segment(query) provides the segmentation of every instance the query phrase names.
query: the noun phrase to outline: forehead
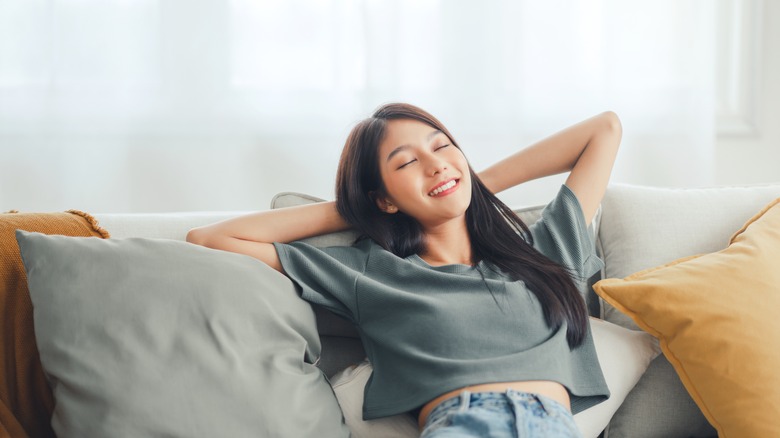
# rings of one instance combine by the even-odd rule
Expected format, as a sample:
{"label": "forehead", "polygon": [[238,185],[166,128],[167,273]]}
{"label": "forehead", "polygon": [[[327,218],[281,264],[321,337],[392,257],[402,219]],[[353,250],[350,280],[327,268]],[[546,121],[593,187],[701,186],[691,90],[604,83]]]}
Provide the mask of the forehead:
{"label": "forehead", "polygon": [[385,134],[379,149],[380,157],[387,157],[392,151],[401,146],[414,146],[427,144],[438,131],[437,129],[425,123],[411,119],[396,119],[387,122]]}

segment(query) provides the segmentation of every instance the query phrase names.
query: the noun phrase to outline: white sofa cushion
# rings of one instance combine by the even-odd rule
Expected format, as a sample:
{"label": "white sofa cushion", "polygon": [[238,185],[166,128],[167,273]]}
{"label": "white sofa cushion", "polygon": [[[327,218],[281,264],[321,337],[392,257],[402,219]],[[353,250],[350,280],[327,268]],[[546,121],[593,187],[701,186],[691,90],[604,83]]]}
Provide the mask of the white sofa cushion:
{"label": "white sofa cushion", "polygon": [[[780,184],[751,186],[686,189],[656,188],[613,184],[608,189],[602,204],[602,219],[598,242],[605,265],[605,278],[622,278],[639,271],[670,262],[685,256],[712,252],[725,248],[731,236],[766,204],[780,195]],[[661,356],[654,360],[613,418],[605,434],[605,438],[703,437],[716,436],[716,431],[711,427],[682,384],[674,369],[665,357]],[[603,319],[635,330],[639,330],[632,320],[607,304],[603,304]]]}
{"label": "white sofa cushion", "polygon": [[167,213],[97,213],[92,215],[104,229],[108,230],[112,238],[140,237],[151,238],[160,238],[184,241],[189,230],[193,228],[210,224],[226,219],[249,213],[249,211],[227,211],[223,212],[189,212]]}
{"label": "white sofa cushion", "polygon": [[[667,263],[685,256],[712,252],[725,248],[731,236],[766,204],[780,195],[780,185],[771,185],[690,189],[655,188],[626,185],[610,185],[602,204],[603,213],[598,242],[605,265],[605,278],[622,278],[639,271]],[[628,328],[638,329],[632,320],[610,306],[605,304],[603,318]]]}

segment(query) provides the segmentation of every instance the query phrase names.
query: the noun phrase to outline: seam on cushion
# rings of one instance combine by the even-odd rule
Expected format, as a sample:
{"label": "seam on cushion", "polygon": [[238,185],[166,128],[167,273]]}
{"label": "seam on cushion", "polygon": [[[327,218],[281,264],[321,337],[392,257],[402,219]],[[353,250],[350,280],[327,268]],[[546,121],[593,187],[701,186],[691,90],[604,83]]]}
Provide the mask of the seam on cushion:
{"label": "seam on cushion", "polygon": [[[628,281],[628,278],[624,280],[616,279],[606,280],[603,292],[603,296],[599,294],[604,300],[623,313],[627,315],[645,332],[658,339],[663,354],[673,367],[675,371],[679,376],[686,390],[694,400],[699,399],[705,407],[699,406],[702,412],[707,411],[705,417],[709,420],[712,416],[708,405],[704,404],[700,393],[698,389],[694,384],[687,369],[682,362],[674,353],[669,345],[669,339],[659,330],[655,327],[651,325],[643,318],[639,317],[639,312],[635,311],[620,303],[606,290],[610,283],[619,283]],[[700,256],[691,256],[685,260],[698,258]],[[669,265],[673,265],[680,262],[671,262]],[[648,271],[654,271],[657,269],[651,269]],[[721,430],[717,426],[716,429]]]}
{"label": "seam on cushion", "polygon": [[642,319],[638,317],[638,313],[624,305],[612,296],[611,291],[607,290],[610,284],[621,284],[629,279],[606,279],[601,281],[599,287],[594,287],[594,289],[598,295],[604,299],[604,301],[611,305],[616,309],[629,317],[643,330],[656,338],[661,338],[661,332],[654,327],[649,325]]}
{"label": "seam on cushion", "polygon": [[778,198],[772,201],[767,205],[759,212],[749,219],[738,231],[733,234],[729,240],[729,245],[733,244],[736,238],[747,230],[747,228],[759,219],[775,206],[780,203],[780,198]]}
{"label": "seam on cushion", "polygon": [[[610,284],[622,284],[628,282],[642,280],[636,277],[642,277],[652,272],[700,258],[704,254],[700,254],[683,258],[658,267],[648,269],[629,276],[624,279],[614,279],[616,278],[602,280],[605,284],[596,289],[594,286],[594,291],[606,302],[613,306],[613,307],[633,320],[638,327],[658,340],[662,350],[668,361],[672,363],[674,359],[688,379],[689,379],[687,370],[672,351],[662,331],[647,322],[645,318],[641,318],[639,312],[632,309],[620,302],[607,290]],[[693,391],[699,395],[699,399],[703,400],[697,391]]]}
{"label": "seam on cushion", "polygon": [[669,346],[669,339],[664,338],[660,342],[661,348],[666,358],[670,363],[680,379],[684,387],[701,411],[705,417],[717,431],[722,431],[723,427],[721,423],[716,420],[709,403],[705,402],[705,398],[701,394],[701,390],[691,377],[687,367],[677,356]]}
{"label": "seam on cushion", "polygon": [[634,280],[656,271],[668,268],[703,256],[707,254],[697,254],[680,258],[665,264],[659,266],[653,267],[637,272],[626,277],[622,280],[629,281]]}
{"label": "seam on cushion", "polygon": [[83,217],[89,224],[92,230],[100,235],[104,239],[110,238],[110,233],[105,229],[99,225],[97,220],[93,216],[88,213],[79,210],[75,210],[71,209],[66,212]]}
{"label": "seam on cushion", "polygon": [[[722,430],[720,423],[714,421],[710,407],[704,401],[697,386],[693,382],[687,369],[683,363],[676,355],[669,345],[669,339],[666,338],[661,331],[647,323],[644,318],[639,318],[638,313],[617,302],[611,294],[604,290],[604,299],[614,307],[632,318],[642,330],[650,334],[658,340],[663,354],[673,367],[675,371],[679,376],[682,383],[686,390],[694,400],[700,400],[702,405],[696,404],[708,420],[712,421],[713,427],[717,430]],[[612,279],[615,282],[621,282],[626,280]],[[696,258],[700,256],[692,256],[687,259]],[[670,265],[677,264],[673,261]]]}

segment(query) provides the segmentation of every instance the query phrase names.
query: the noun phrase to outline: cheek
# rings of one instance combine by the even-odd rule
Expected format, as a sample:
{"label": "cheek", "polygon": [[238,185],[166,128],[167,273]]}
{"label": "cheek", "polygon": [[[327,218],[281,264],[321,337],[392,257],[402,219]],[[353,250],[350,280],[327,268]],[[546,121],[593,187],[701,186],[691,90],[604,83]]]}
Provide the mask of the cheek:
{"label": "cheek", "polygon": [[399,199],[403,199],[403,193],[408,190],[408,181],[396,172],[386,175],[383,178],[385,189],[390,198],[394,199],[396,201]]}
{"label": "cheek", "polygon": [[469,167],[468,161],[464,155],[463,156],[462,152],[458,151],[458,155],[457,160],[459,164],[464,171],[468,171]]}
{"label": "cheek", "polygon": [[471,193],[473,189],[473,182],[470,174],[465,171],[463,177],[462,175],[461,181],[463,184],[464,191],[464,195],[469,199],[471,198]]}
{"label": "cheek", "polygon": [[419,181],[414,178],[404,177],[397,177],[393,182],[395,189],[396,193],[402,196],[406,194],[414,192],[415,193],[419,191]]}

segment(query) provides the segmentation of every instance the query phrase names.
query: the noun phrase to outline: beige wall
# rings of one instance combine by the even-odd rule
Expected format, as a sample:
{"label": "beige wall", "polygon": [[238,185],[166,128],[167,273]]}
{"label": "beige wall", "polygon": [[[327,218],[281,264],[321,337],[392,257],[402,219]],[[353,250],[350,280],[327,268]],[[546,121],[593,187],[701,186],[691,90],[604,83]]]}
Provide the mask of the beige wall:
{"label": "beige wall", "polygon": [[755,101],[755,117],[751,118],[756,127],[753,133],[740,135],[720,134],[717,139],[716,170],[716,184],[734,184],[780,182],[780,1],[767,0],[761,3],[762,15],[757,61],[758,73]]}

